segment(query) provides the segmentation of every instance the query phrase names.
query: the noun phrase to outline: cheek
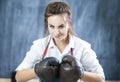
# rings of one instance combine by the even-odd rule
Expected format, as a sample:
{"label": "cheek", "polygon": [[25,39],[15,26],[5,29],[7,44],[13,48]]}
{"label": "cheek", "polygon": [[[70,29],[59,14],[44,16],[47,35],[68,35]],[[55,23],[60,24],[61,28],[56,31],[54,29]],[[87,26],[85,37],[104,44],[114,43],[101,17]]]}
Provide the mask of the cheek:
{"label": "cheek", "polygon": [[63,32],[67,34],[69,30],[69,28],[65,28],[64,30],[65,31]]}
{"label": "cheek", "polygon": [[54,31],[50,29],[48,29],[50,35],[53,36],[54,35]]}
{"label": "cheek", "polygon": [[63,35],[67,35],[68,33],[68,29],[64,29],[59,32]]}
{"label": "cheek", "polygon": [[53,34],[53,31],[51,30],[48,31],[50,32],[48,33]]}

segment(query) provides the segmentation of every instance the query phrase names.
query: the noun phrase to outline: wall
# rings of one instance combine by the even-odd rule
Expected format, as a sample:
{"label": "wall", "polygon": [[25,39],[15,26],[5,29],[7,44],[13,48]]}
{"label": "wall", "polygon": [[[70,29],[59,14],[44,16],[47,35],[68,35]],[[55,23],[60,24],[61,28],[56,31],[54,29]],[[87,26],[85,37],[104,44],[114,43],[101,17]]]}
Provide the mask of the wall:
{"label": "wall", "polygon": [[[117,70],[120,69],[120,36],[119,38],[120,32],[119,34],[120,28],[120,1],[118,0],[73,0],[63,0],[69,4],[73,12],[73,28],[77,36],[91,43],[92,47],[95,51],[100,62],[100,63],[103,67],[105,73],[106,79],[107,80],[120,80],[120,72]],[[43,36],[44,24],[43,20],[44,16],[44,11],[47,4],[52,1],[57,1],[55,0],[0,0],[0,50],[1,54],[0,55],[0,77],[3,78],[10,78],[12,73],[19,64],[20,64],[24,57],[26,52],[29,50],[32,43],[35,39],[42,38]],[[61,1],[63,1],[62,0],[58,0]]]}

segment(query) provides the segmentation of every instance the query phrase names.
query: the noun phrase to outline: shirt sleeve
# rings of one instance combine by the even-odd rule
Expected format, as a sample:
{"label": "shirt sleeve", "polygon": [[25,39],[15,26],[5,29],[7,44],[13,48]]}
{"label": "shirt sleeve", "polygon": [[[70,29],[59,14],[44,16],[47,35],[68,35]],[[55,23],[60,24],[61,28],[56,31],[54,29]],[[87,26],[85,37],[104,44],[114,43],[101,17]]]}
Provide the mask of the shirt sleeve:
{"label": "shirt sleeve", "polygon": [[25,57],[22,62],[16,69],[16,71],[19,70],[26,69],[34,67],[35,63],[36,63],[41,60],[41,52],[42,54],[39,43],[35,41],[34,40],[33,44],[28,52],[27,52]]}
{"label": "shirt sleeve", "polygon": [[81,60],[81,62],[83,65],[86,71],[92,72],[97,74],[100,75],[104,80],[105,78],[104,74],[103,69],[98,60],[96,54],[91,48],[92,47],[88,46],[84,48]]}

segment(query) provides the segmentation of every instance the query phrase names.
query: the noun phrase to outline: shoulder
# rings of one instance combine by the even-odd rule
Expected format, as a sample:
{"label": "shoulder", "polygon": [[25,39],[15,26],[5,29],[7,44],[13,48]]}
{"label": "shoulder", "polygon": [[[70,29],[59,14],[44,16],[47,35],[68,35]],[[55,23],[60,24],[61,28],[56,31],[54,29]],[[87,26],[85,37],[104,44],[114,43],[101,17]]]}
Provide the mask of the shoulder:
{"label": "shoulder", "polygon": [[33,40],[33,45],[44,45],[48,42],[49,38],[49,36],[46,36],[46,37],[38,39],[34,41]]}
{"label": "shoulder", "polygon": [[96,54],[94,50],[92,48],[90,43],[86,41],[81,39],[81,38],[75,36],[74,38],[75,40],[75,46],[79,53],[79,51],[82,51],[82,57],[87,57],[88,58],[93,57],[91,58],[96,58]]}
{"label": "shoulder", "polygon": [[78,37],[74,36],[73,37],[74,41],[76,46],[87,47],[88,48],[89,47],[90,49],[91,45],[89,42],[88,42]]}

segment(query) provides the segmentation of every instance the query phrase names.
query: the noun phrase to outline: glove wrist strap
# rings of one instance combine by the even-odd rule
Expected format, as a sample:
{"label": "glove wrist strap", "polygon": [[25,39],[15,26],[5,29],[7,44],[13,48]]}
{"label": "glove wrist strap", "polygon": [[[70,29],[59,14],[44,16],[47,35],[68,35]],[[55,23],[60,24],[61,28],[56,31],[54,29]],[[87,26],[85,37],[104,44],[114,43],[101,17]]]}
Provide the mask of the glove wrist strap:
{"label": "glove wrist strap", "polygon": [[81,80],[84,75],[84,68],[81,68],[81,73],[80,78]]}

